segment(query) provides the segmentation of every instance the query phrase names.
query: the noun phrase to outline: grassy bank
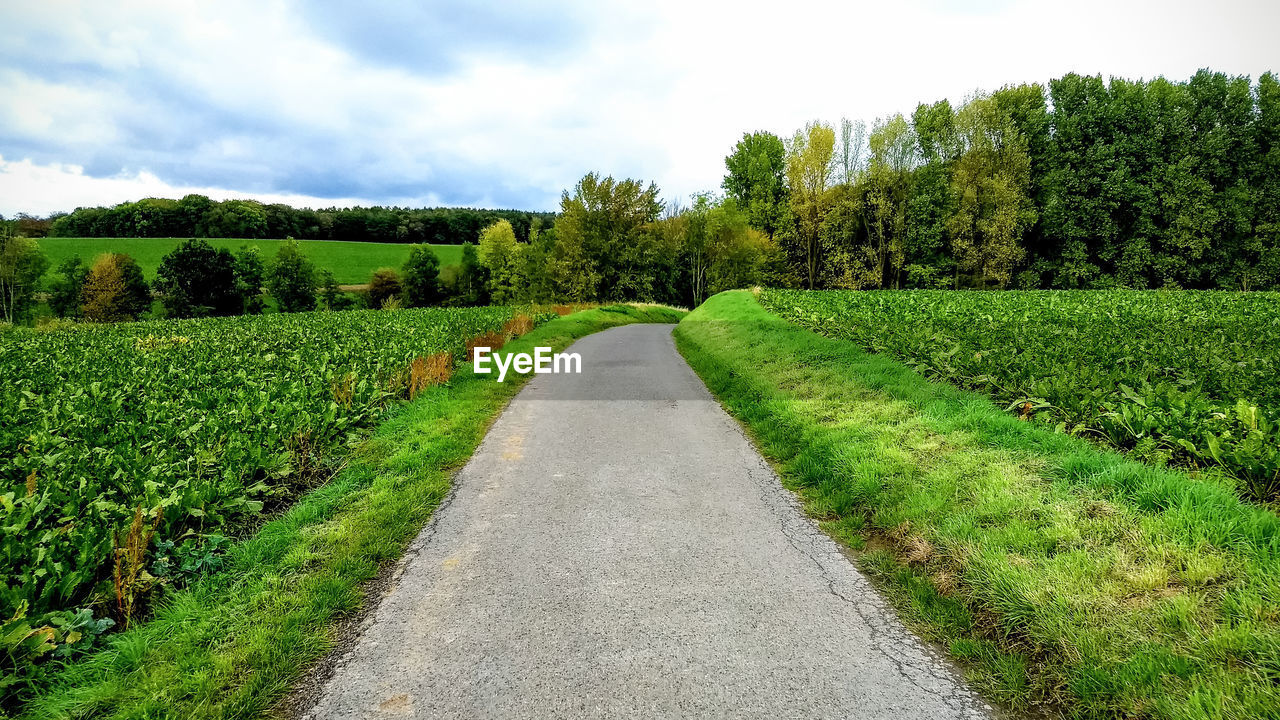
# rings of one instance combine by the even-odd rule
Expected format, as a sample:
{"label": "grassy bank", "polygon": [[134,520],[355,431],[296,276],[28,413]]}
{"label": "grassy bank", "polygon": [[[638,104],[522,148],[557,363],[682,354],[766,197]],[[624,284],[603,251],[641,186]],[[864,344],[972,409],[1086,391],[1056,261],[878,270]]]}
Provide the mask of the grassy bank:
{"label": "grassy bank", "polygon": [[[360,606],[363,583],[373,578],[381,565],[396,560],[448,492],[451,474],[469,458],[495,416],[523,383],[517,379],[501,383],[468,374],[466,366],[446,385],[429,388],[399,410],[352,457],[350,463],[331,480],[229,551],[225,569],[163,600],[150,621],[108,638],[102,650],[56,674],[45,691],[27,701],[27,718],[243,718],[260,716],[283,696],[308,665],[327,652],[334,623]],[[675,322],[681,312],[659,307],[607,307],[577,313],[548,322],[505,347],[508,352],[528,351],[536,345],[562,349],[578,338],[606,328],[636,322]]]}
{"label": "grassy bank", "polygon": [[[338,284],[362,284],[368,282],[373,271],[381,267],[400,268],[408,257],[412,244],[311,240],[301,240],[298,244],[319,269],[332,271]],[[183,238],[42,238],[38,240],[41,251],[50,259],[50,267],[45,279],[46,285],[61,262],[77,254],[89,265],[100,254],[114,252],[126,253],[138,262],[147,280],[152,281],[163,257],[182,243]],[[260,239],[214,238],[207,240],[216,248],[227,248],[233,252],[245,245],[258,247],[266,261],[274,258],[283,240]],[[462,245],[431,245],[432,249],[440,259],[441,267],[460,262]]]}
{"label": "grassy bank", "polygon": [[715,394],[740,419],[829,533],[859,551],[862,562],[921,633],[946,645],[985,694],[1008,705],[1081,717],[1256,718],[1280,716],[1280,518],[1242,502],[1229,489],[1173,471],[1144,465],[1003,412],[984,396],[927,380],[889,357],[865,353],[850,342],[820,336],[765,312],[749,292],[717,295],[684,319],[676,332],[678,346]]}

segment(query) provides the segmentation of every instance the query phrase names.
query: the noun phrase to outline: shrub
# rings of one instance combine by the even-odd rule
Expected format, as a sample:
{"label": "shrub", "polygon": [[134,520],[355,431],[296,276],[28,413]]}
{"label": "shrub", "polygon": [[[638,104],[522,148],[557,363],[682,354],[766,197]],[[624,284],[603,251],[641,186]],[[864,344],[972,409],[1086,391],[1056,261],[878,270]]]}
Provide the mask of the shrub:
{"label": "shrub", "polygon": [[405,297],[409,306],[420,307],[438,304],[442,299],[442,290],[440,280],[440,262],[435,253],[427,245],[418,245],[413,248],[403,268],[403,281]]}
{"label": "shrub", "polygon": [[11,235],[7,225],[0,224],[0,320],[10,323],[27,322],[35,305],[34,294],[40,279],[48,266],[48,261],[40,251],[35,241],[25,237]]}
{"label": "shrub", "polygon": [[259,248],[255,246],[242,246],[235,255],[233,264],[237,291],[242,303],[242,311],[246,314],[260,314],[265,304],[263,293],[266,270]]}
{"label": "shrub", "polygon": [[199,317],[212,315],[221,316],[237,314],[243,310],[243,302],[237,284],[234,257],[224,248],[216,249],[204,239],[188,239],[163,258],[157,272],[156,287],[169,317]]}
{"label": "shrub", "polygon": [[297,241],[289,237],[286,243],[282,245],[268,273],[267,284],[270,294],[276,299],[280,312],[295,312],[313,310],[316,306],[316,294],[315,269],[310,260],[303,254]]}
{"label": "shrub", "polygon": [[383,308],[386,304],[394,299],[398,299],[403,290],[402,284],[399,275],[395,269],[384,267],[375,271],[371,277],[368,294],[368,304],[370,308],[376,309]]}
{"label": "shrub", "polygon": [[126,254],[110,253],[99,257],[85,279],[81,294],[83,315],[86,319],[96,322],[112,322],[136,319],[150,308],[151,300],[149,289],[136,262]]}
{"label": "shrub", "polygon": [[65,260],[58,266],[57,273],[50,290],[49,303],[51,309],[58,318],[75,317],[81,315],[82,293],[85,282],[89,274],[89,269],[78,255]]}

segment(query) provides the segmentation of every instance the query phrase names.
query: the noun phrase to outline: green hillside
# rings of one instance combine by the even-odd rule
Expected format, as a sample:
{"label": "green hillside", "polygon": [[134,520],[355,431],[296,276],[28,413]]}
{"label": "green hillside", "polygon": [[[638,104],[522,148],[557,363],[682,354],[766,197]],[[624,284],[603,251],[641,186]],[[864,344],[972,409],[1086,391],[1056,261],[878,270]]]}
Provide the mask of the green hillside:
{"label": "green hillside", "polygon": [[[318,268],[330,270],[340,284],[366,284],[372,272],[378,268],[387,266],[399,268],[407,258],[412,244],[308,240],[299,240],[300,245]],[[148,280],[153,280],[161,259],[181,242],[183,238],[43,238],[38,241],[41,249],[50,261],[50,269],[46,276],[46,283],[62,260],[78,254],[87,264],[99,255],[108,252],[122,252],[134,258],[142,268]],[[233,251],[244,245],[258,246],[267,260],[274,257],[283,240],[271,239],[210,238],[209,242],[216,247],[224,247]],[[460,262],[462,245],[432,245],[443,266]]]}

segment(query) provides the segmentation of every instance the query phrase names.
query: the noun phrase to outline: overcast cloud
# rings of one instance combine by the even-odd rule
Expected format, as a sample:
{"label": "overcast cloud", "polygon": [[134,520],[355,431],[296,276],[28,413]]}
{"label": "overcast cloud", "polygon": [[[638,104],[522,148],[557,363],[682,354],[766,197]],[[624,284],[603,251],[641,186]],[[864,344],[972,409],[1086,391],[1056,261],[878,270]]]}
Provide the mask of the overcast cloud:
{"label": "overcast cloud", "polygon": [[597,1],[416,3],[264,0],[75,2],[44,1],[0,6],[0,214],[39,213],[198,191],[216,197],[249,197],[315,207],[347,204],[470,205],[554,210],[561,192],[589,170],[656,181],[668,199],[718,187],[727,153],[744,131],[766,129],[786,136],[809,119],[863,118],[910,112],[919,103],[1027,81],[1044,82],[1067,72],[1184,79],[1202,67],[1254,77],[1280,67],[1280,3],[1264,0],[1203,2],[1100,0],[1045,2],[1037,0],[717,3],[668,0],[610,5]]}

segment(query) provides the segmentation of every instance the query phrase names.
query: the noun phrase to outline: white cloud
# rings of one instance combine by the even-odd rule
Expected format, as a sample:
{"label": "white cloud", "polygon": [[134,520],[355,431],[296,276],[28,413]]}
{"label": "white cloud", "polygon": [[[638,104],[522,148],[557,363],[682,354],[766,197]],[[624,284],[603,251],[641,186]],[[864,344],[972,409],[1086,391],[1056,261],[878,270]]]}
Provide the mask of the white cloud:
{"label": "white cloud", "polygon": [[[267,203],[283,203],[298,207],[320,208],[333,206],[370,205],[372,200],[356,198],[318,198],[299,194],[266,192],[246,193],[221,188],[171,185],[147,171],[110,177],[92,177],[85,175],[82,167],[62,164],[37,165],[28,160],[9,161],[0,155],[0,195],[4,204],[0,211],[8,217],[23,212],[41,216],[82,206],[107,206],[148,197],[178,198],[191,193],[202,194],[217,200],[249,197]],[[423,198],[421,204],[430,205],[439,204],[435,198]]]}
{"label": "white cloud", "polygon": [[[446,68],[383,63],[354,41],[350,46],[313,30],[302,2],[233,0],[214,4],[130,0],[119,4],[50,2],[0,8],[0,20],[14,39],[0,64],[0,145],[6,186],[19,174],[41,172],[40,193],[0,185],[0,212],[45,212],[91,202],[111,203],[190,186],[223,188],[220,193],[308,197],[308,205],[359,196],[378,203],[413,201],[553,208],[560,191],[589,170],[656,180],[669,198],[719,186],[724,156],[744,131],[765,129],[786,135],[810,119],[864,118],[911,111],[916,103],[1019,82],[1043,82],[1071,71],[1123,76],[1185,78],[1201,67],[1255,76],[1280,64],[1268,33],[1280,20],[1280,4],[1258,0],[1213,3],[1101,0],[1051,3],[1019,0],[880,2],[713,3],[679,0],[609,7],[585,0],[563,21],[564,33],[519,52],[495,52],[486,27],[459,28],[457,37],[439,48],[453,59]],[[387,27],[401,46],[412,46],[413,28]],[[388,16],[430,18],[448,9]],[[556,17],[548,17],[545,33],[557,33]]]}

